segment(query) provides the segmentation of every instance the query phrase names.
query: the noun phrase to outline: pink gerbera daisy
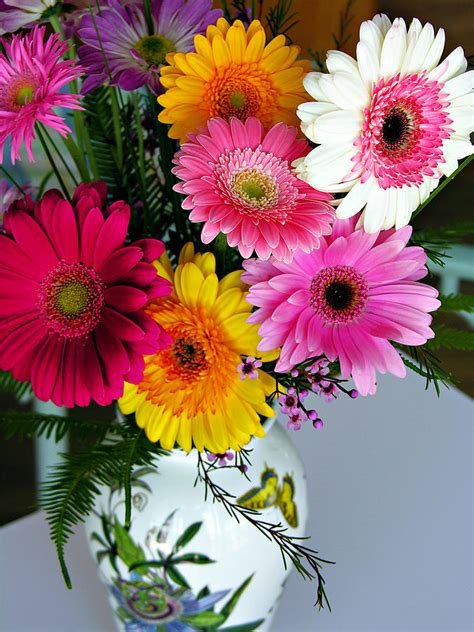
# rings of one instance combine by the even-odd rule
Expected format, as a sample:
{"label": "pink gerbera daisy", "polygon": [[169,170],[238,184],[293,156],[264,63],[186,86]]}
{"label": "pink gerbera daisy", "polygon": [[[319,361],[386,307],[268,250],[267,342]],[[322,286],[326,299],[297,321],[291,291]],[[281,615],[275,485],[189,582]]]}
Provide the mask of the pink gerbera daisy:
{"label": "pink gerbera daisy", "polygon": [[6,141],[11,136],[11,159],[13,163],[19,156],[23,141],[29,158],[33,162],[32,142],[35,137],[34,129],[36,122],[52,128],[66,137],[70,130],[63,118],[54,112],[53,108],[57,107],[73,109],[80,109],[79,96],[60,92],[63,87],[82,74],[81,68],[75,65],[75,60],[63,60],[62,56],[68,48],[66,43],[61,40],[59,34],[49,35],[45,41],[45,27],[36,27],[25,36],[13,35],[10,41],[3,41],[5,53],[0,53],[0,163],[3,159],[3,152]]}
{"label": "pink gerbera daisy", "polygon": [[333,198],[330,194],[319,192],[298,178],[290,165],[293,160],[304,157],[310,149],[306,141],[296,139],[297,129],[278,123],[266,133],[260,121],[253,117],[243,122],[235,118],[227,122],[219,118],[211,119],[205,131],[197,135],[190,135],[190,139],[175,156],[176,167],[172,170],[183,182],[175,186],[176,190],[187,195],[183,208],[191,210],[190,221],[205,222],[202,231],[202,242],[209,243],[220,233],[226,233],[229,246],[237,246],[243,257],[249,257],[254,250],[260,259],[268,259],[272,253],[277,260],[290,261],[294,250],[298,248],[306,252],[318,248],[320,236],[330,233],[335,213],[328,202]]}
{"label": "pink gerbera daisy", "polygon": [[106,208],[107,191],[104,183],[98,182],[77,188],[71,205],[55,190],[49,191],[35,204],[28,198],[14,204],[5,215],[6,235],[0,235],[0,270],[2,281],[0,292],[0,369],[9,371],[20,381],[31,381],[33,390],[38,398],[70,407],[76,405],[87,406],[92,398],[101,405],[107,405],[122,395],[124,380],[137,384],[142,378],[145,354],[153,354],[171,341],[158,324],[143,312],[143,308],[150,299],[165,296],[171,291],[169,283],[157,275],[151,262],[163,253],[163,244],[158,240],[146,239],[124,247],[130,216],[129,206],[120,200]]}
{"label": "pink gerbera daisy", "polygon": [[263,339],[259,346],[261,350],[283,347],[276,367],[277,371],[284,372],[308,358],[324,355],[331,361],[339,359],[342,377],[352,376],[361,395],[374,394],[376,386],[376,371],[392,373],[402,378],[406,369],[399,354],[388,340],[408,345],[421,345],[434,336],[430,326],[432,319],[428,312],[438,309],[437,290],[417,281],[428,273],[425,267],[426,255],[421,247],[407,247],[411,227],[369,234],[354,228],[357,218],[349,220],[337,220],[332,235],[322,240],[320,249],[310,253],[296,252],[291,265],[273,260],[269,262],[249,261],[243,264],[248,271],[241,276],[244,281],[253,284],[246,300],[259,308],[248,320],[252,323],[262,323],[259,332]]}

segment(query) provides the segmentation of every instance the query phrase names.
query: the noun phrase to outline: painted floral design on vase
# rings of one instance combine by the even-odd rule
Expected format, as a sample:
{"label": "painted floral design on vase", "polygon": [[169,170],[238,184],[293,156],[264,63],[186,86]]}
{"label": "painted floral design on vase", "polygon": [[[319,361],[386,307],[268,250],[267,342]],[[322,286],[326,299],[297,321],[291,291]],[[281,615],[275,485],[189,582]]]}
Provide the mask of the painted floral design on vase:
{"label": "painted floral design on vase", "polygon": [[[220,504],[204,498],[204,484],[196,483],[197,455],[176,450],[159,460],[157,469],[148,467],[135,469],[132,480],[133,498],[132,524],[128,532],[124,527],[124,498],[122,490],[116,487],[104,490],[86,524],[91,550],[98,564],[100,577],[105,585],[116,620],[118,630],[122,632],[184,632],[218,630],[231,632],[269,631],[277,603],[290,570],[284,570],[279,549],[250,524],[243,521],[237,523]],[[267,438],[253,440],[250,445],[252,465],[245,476],[235,468],[223,467],[212,471],[213,480],[227,489],[242,506],[260,511],[264,520],[287,527],[291,535],[303,535],[307,516],[306,482],[301,460],[287,433],[277,422],[267,428]]]}

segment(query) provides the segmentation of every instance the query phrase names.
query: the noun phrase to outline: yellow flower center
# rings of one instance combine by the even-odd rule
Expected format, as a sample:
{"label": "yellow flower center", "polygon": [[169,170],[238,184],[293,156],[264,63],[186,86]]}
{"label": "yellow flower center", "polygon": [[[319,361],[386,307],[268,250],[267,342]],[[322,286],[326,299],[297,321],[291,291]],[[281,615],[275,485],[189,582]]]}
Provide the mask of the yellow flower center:
{"label": "yellow flower center", "polygon": [[169,39],[159,35],[148,35],[143,37],[135,44],[135,50],[138,55],[151,66],[157,66],[161,65],[165,62],[167,54],[175,50],[175,44]]}
{"label": "yellow flower center", "polygon": [[65,316],[74,317],[82,313],[86,309],[90,295],[89,289],[84,285],[78,282],[73,281],[63,284],[58,290],[56,297],[56,303],[58,308]]}
{"label": "yellow flower center", "polygon": [[247,169],[237,173],[232,176],[230,187],[231,191],[249,206],[253,208],[267,208],[274,205],[278,202],[278,190],[274,178],[256,169]]}
{"label": "yellow flower center", "polygon": [[30,85],[23,85],[17,92],[15,100],[16,104],[20,106],[27,104],[32,102],[34,97],[34,86]]}

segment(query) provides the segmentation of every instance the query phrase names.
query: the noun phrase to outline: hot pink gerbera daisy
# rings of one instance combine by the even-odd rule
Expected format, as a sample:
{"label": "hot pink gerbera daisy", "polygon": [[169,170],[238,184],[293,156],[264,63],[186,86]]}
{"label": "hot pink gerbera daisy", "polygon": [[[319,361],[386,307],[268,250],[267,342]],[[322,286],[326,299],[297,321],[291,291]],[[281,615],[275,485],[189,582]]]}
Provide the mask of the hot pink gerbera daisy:
{"label": "hot pink gerbera daisy", "polygon": [[23,141],[29,158],[33,162],[32,142],[35,137],[34,128],[37,122],[54,129],[63,136],[67,135],[70,131],[63,118],[55,113],[53,108],[57,107],[73,109],[80,109],[78,96],[60,92],[63,87],[82,74],[81,68],[75,65],[75,61],[61,59],[68,47],[66,43],[61,41],[59,34],[50,35],[45,39],[46,27],[36,27],[25,36],[13,35],[10,41],[2,41],[6,52],[0,54],[0,163],[3,159],[3,152],[6,141],[11,136],[11,160],[13,164],[19,156],[21,147]]}
{"label": "hot pink gerbera daisy", "polygon": [[261,350],[283,347],[276,368],[282,373],[310,357],[325,355],[331,361],[339,359],[342,377],[347,378],[351,375],[361,395],[374,394],[376,386],[376,370],[404,377],[405,369],[402,358],[388,340],[407,345],[421,345],[434,336],[430,326],[432,319],[428,312],[438,309],[437,290],[417,281],[428,273],[425,267],[426,255],[421,247],[407,247],[411,227],[368,234],[355,228],[356,219],[335,221],[333,235],[321,241],[321,248],[310,253],[296,252],[291,265],[273,260],[269,262],[247,261],[242,279],[252,285],[247,300],[259,308],[248,320],[252,323],[262,323],[259,332],[263,339],[259,346]]}
{"label": "hot pink gerbera daisy", "polygon": [[163,253],[163,244],[158,240],[146,239],[124,247],[130,216],[129,206],[120,200],[106,208],[107,191],[104,183],[99,182],[77,188],[71,206],[56,190],[48,191],[36,205],[28,198],[12,205],[5,215],[4,225],[8,235],[0,235],[0,369],[9,371],[20,381],[31,381],[33,390],[38,398],[70,407],[89,405],[91,398],[103,406],[122,396],[124,380],[137,384],[143,376],[144,354],[151,354],[169,344],[170,339],[156,322],[144,313],[143,308],[150,299],[164,296],[170,292],[170,284],[158,275],[151,262]]}
{"label": "hot pink gerbera daisy", "polygon": [[235,118],[227,122],[219,118],[211,119],[204,133],[190,136],[189,142],[185,143],[173,159],[177,166],[172,170],[183,182],[175,186],[176,190],[187,195],[183,208],[191,210],[190,221],[205,222],[202,231],[202,242],[209,243],[220,233],[226,233],[229,246],[237,246],[243,257],[249,257],[254,250],[260,259],[268,259],[272,253],[277,260],[290,261],[294,250],[298,248],[307,252],[319,247],[319,236],[330,233],[335,213],[328,202],[333,198],[330,194],[319,192],[298,178],[290,165],[294,159],[303,157],[310,151],[306,140],[296,140],[297,129],[278,123],[266,133],[260,121],[252,117],[243,122]]}

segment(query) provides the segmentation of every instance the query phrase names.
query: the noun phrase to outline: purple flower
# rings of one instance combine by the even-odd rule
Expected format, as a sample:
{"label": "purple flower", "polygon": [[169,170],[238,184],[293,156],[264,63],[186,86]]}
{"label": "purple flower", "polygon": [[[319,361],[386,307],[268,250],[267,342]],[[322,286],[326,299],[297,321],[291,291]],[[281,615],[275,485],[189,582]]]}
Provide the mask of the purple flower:
{"label": "purple flower", "polygon": [[7,33],[13,33],[22,28],[27,28],[31,27],[42,18],[44,13],[52,9],[58,0],[28,0],[28,2],[16,0],[0,0],[0,35]]}
{"label": "purple flower", "polygon": [[295,388],[290,387],[285,395],[281,395],[278,400],[282,408],[281,407],[282,412],[289,415],[296,411],[298,407],[299,403],[298,397]]}
{"label": "purple flower", "polygon": [[241,381],[247,377],[253,380],[258,378],[258,373],[257,369],[262,366],[262,362],[256,359],[252,356],[248,356],[244,361],[237,366],[237,370],[240,374]]}
{"label": "purple flower", "polygon": [[229,450],[222,454],[207,453],[207,458],[210,463],[214,463],[217,459],[219,466],[226,466],[228,461],[232,461],[234,459],[234,455],[232,451]]}
{"label": "purple flower", "polygon": [[194,36],[205,32],[208,25],[215,23],[222,14],[221,10],[212,10],[212,0],[151,0],[151,33],[149,30],[142,1],[129,6],[125,1],[109,0],[101,8],[100,15],[83,17],[77,34],[84,44],[78,50],[81,63],[86,69],[88,76],[81,89],[84,94],[103,84],[109,79],[111,84],[129,91],[148,85],[153,92],[158,93],[160,89],[159,71],[169,53],[190,51],[194,49]]}
{"label": "purple flower", "polygon": [[302,422],[306,422],[308,418],[306,416],[301,410],[295,409],[290,415],[287,424],[287,428],[295,431],[300,430]]}
{"label": "purple flower", "polygon": [[312,375],[318,374],[321,375],[327,375],[329,372],[329,363],[327,359],[323,358],[318,358],[320,359],[315,360],[311,365],[306,368],[306,371]]}
{"label": "purple flower", "polygon": [[335,383],[324,380],[312,383],[312,390],[319,394],[321,396],[328,402],[330,402],[337,397],[337,393],[338,391]]}

